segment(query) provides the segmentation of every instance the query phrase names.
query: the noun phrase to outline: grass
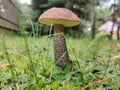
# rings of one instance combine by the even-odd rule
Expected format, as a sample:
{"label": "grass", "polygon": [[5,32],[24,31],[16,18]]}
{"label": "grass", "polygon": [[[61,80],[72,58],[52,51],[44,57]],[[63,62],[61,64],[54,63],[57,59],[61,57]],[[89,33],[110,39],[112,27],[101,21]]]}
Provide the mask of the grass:
{"label": "grass", "polygon": [[94,40],[88,38],[74,39],[76,38],[67,37],[67,45],[70,58],[73,60],[74,64],[75,71],[71,72],[69,70],[69,66],[66,66],[66,67],[65,71],[60,68],[55,66],[54,60],[53,45],[53,37],[50,37],[46,36],[37,38],[27,37],[25,42],[25,38],[20,36],[12,35],[13,36],[9,35],[4,37],[4,40],[5,44],[3,44],[3,39],[0,39],[0,66],[7,63],[11,63],[11,66],[3,67],[5,68],[0,69],[0,89],[9,90],[11,89],[16,90],[119,90],[120,88],[120,56],[119,58],[120,50],[120,41],[116,41],[108,40],[98,37]]}

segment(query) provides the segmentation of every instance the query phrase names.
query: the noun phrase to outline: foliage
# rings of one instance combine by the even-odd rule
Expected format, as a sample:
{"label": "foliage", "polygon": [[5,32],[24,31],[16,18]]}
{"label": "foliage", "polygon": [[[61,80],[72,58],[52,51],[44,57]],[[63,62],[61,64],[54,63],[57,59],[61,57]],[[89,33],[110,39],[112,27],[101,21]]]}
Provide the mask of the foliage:
{"label": "foliage", "polygon": [[90,19],[90,16],[89,15],[91,14],[90,10],[91,12],[91,8],[88,6],[91,6],[92,1],[90,0],[67,0],[66,3],[65,7],[70,9],[77,14],[80,18],[85,19]]}
{"label": "foliage", "polygon": [[[92,9],[93,7],[92,0],[82,0],[84,1],[78,0],[48,0],[32,0],[32,5],[29,5],[21,4],[21,9],[24,13],[20,19],[20,20],[23,19],[23,25],[25,29],[29,32],[30,32],[30,35],[33,35],[33,29],[34,27],[34,31],[37,35],[42,36],[40,35],[45,35],[49,33],[49,29],[48,31],[49,26],[48,26],[38,23],[38,19],[41,14],[46,10],[50,8],[55,6],[58,7],[65,7],[70,9],[80,17],[81,21],[80,20],[80,25],[75,27],[69,28],[64,28],[66,29],[65,32],[67,35],[75,37],[82,37],[84,34],[86,37],[88,33],[88,36],[90,32],[89,32],[83,29],[86,29],[88,25],[89,26],[91,27],[93,25],[91,25],[93,21]],[[98,32],[98,28],[108,20],[112,19],[111,18],[111,14],[112,14],[109,8],[102,8],[99,6],[97,6],[96,9],[96,33]],[[100,0],[96,1],[98,2]],[[85,22],[87,23],[84,23]]]}
{"label": "foliage", "polygon": [[[38,19],[41,14],[46,10],[52,7],[65,7],[70,9],[80,17],[80,18],[87,19],[87,20],[90,19],[90,14],[88,17],[88,14],[92,13],[90,12],[91,8],[89,8],[89,5],[91,5],[91,0],[86,0],[82,1],[76,0],[68,1],[70,0],[39,0],[35,1],[37,0],[32,0],[32,5],[28,6],[30,5],[23,5],[22,3],[21,8],[21,9],[25,11],[22,12],[24,12],[23,16],[24,20],[25,21],[23,25],[24,25],[25,29],[31,33],[33,32],[31,28],[35,28],[35,33],[38,32],[39,35],[45,35],[49,33],[46,29],[46,26],[41,24],[35,23],[38,22]],[[74,30],[79,33],[77,33],[74,35],[73,36],[77,37],[80,36],[78,37],[82,36],[83,33],[80,32],[83,32],[83,28],[80,27],[86,27],[86,25],[82,24],[81,25],[76,27],[72,27],[71,30],[66,32],[67,34],[71,35],[72,32],[73,34]],[[32,26],[31,23],[32,21],[33,27],[30,26]],[[37,27],[39,28],[36,29],[36,27]],[[68,28],[67,28],[65,29],[70,29]],[[82,26],[83,25],[85,26]]]}
{"label": "foliage", "polygon": [[[120,50],[119,41],[110,41],[105,39],[103,34],[99,34],[93,42],[91,39],[85,38],[87,39],[77,39],[69,37],[70,38],[66,37],[69,54],[74,63],[74,71],[70,73],[70,69],[68,65],[63,71],[61,68],[55,66],[54,62],[53,45],[53,38],[51,37],[46,36],[39,38],[35,38],[22,36],[15,36],[13,35],[4,37],[4,43],[6,44],[0,44],[0,65],[7,63],[8,57],[11,62],[12,70],[14,74],[14,78],[12,77],[12,73],[10,72],[11,68],[10,66],[0,69],[0,89],[5,89],[5,90],[9,89],[20,90],[38,90],[42,89],[47,90],[53,89],[51,90],[62,90],[60,89],[67,90],[78,90],[82,89],[83,90],[87,89],[89,90],[98,89],[103,90],[101,89],[106,89],[119,90],[120,88],[120,80],[119,76],[120,72],[119,54]],[[0,43],[3,43],[3,39],[0,39]],[[36,82],[36,78],[37,76],[37,80]],[[74,45],[72,44],[75,43]]]}

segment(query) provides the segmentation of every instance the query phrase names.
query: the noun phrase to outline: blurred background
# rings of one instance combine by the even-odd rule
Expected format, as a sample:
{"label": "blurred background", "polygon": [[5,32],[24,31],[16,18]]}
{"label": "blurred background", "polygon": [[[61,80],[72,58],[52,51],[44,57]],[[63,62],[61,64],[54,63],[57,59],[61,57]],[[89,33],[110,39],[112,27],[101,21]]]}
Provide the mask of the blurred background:
{"label": "blurred background", "polygon": [[78,38],[81,37],[89,37],[94,38],[96,34],[100,32],[99,28],[105,23],[110,20],[111,20],[115,17],[119,17],[120,1],[120,0],[0,0],[0,32],[3,33],[10,32],[8,33],[15,32],[19,34],[20,34],[21,30],[24,29],[28,35],[33,36],[33,35],[40,36],[48,35],[49,33],[50,27],[42,24],[38,23],[38,19],[41,14],[48,9],[54,7],[64,7],[69,9],[73,11],[81,20],[81,21],[80,25],[70,28],[65,28],[65,33],[66,35]]}

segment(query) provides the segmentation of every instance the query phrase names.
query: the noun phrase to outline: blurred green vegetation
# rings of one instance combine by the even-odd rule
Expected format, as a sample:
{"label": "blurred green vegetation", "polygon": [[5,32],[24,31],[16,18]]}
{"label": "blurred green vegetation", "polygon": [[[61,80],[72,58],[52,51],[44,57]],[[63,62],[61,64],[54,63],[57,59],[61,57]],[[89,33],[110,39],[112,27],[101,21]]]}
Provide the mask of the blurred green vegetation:
{"label": "blurred green vegetation", "polygon": [[[21,7],[20,7],[23,13],[21,19],[23,19],[23,23],[22,26],[28,31],[30,35],[34,35],[34,33],[40,36],[47,35],[49,34],[49,28],[51,27],[38,23],[38,19],[41,14],[46,10],[52,7],[64,7],[69,9],[73,11],[81,20],[80,25],[73,27],[69,28],[65,28],[65,32],[67,36],[68,35],[74,37],[85,37],[90,36],[92,31],[88,30],[92,28],[93,16],[93,3],[95,3],[91,0],[82,0],[84,1],[78,0],[32,0],[32,4],[30,5],[25,4],[21,4]],[[97,5],[99,5],[98,1],[97,0],[95,9],[96,15],[96,33],[98,32],[98,28],[104,23],[108,20],[111,19],[112,12],[111,12],[110,8],[106,7],[107,8],[101,8],[101,7]]]}
{"label": "blurred green vegetation", "polygon": [[25,29],[29,32],[30,32],[30,35],[33,35],[33,29],[34,27],[34,32],[41,36],[42,35],[50,34],[49,33],[49,26],[48,26],[38,23],[38,19],[41,14],[46,10],[52,7],[64,7],[69,9],[73,11],[81,20],[81,24],[75,27],[68,28],[64,28],[66,29],[65,32],[66,34],[71,36],[76,37],[85,36],[83,35],[84,33],[84,28],[88,27],[87,26],[86,23],[82,23],[85,22],[89,22],[91,17],[91,7],[88,6],[91,6],[92,2],[91,0],[86,0],[82,1],[78,0],[32,0],[32,5],[28,5],[22,4],[21,6],[21,10],[22,10],[24,14],[23,13],[22,17],[24,21],[24,24],[23,25]]}
{"label": "blurred green vegetation", "polygon": [[7,36],[14,35],[14,34],[15,33],[10,30],[4,28],[0,28],[0,36],[9,35]]}

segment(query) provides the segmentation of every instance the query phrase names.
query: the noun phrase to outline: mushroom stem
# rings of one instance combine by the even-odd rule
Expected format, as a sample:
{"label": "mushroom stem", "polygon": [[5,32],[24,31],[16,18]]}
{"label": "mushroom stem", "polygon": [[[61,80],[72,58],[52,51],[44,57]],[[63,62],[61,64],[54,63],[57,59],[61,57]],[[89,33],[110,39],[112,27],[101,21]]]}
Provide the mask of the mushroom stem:
{"label": "mushroom stem", "polygon": [[64,26],[63,25],[55,24],[54,27],[54,54],[57,67],[58,66],[62,68],[65,68],[63,67],[67,64],[71,64],[72,62],[69,58],[67,49],[66,42],[64,35]]}

